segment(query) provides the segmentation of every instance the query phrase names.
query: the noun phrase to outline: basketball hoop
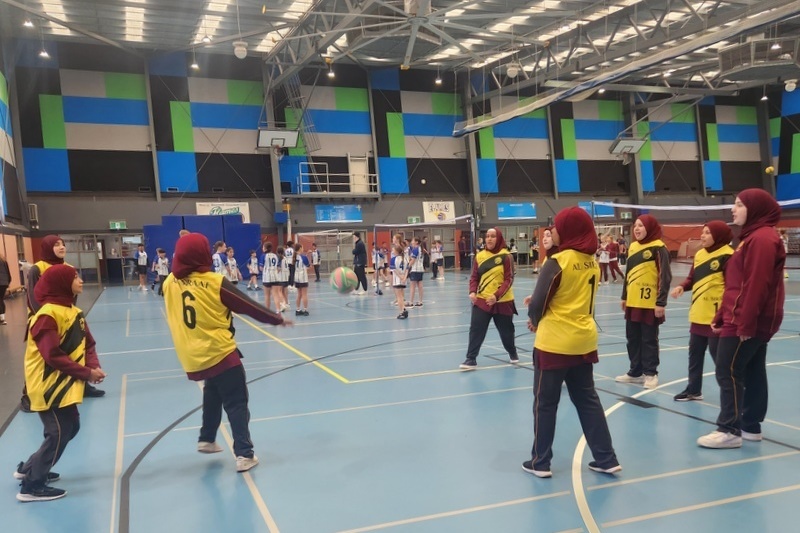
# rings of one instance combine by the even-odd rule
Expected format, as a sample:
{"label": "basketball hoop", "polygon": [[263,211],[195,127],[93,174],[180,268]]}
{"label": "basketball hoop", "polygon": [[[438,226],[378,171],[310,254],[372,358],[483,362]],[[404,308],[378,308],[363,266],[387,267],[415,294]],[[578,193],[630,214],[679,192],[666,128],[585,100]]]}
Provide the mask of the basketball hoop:
{"label": "basketball hoop", "polygon": [[274,144],[273,143],[272,148],[273,153],[279,162],[283,157],[284,155],[284,151],[282,146],[278,144]]}

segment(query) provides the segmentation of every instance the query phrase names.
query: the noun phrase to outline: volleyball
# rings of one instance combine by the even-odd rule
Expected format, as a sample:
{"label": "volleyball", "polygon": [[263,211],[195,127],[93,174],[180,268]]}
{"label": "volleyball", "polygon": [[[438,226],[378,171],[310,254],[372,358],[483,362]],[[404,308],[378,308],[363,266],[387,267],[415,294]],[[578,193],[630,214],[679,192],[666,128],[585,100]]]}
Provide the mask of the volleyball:
{"label": "volleyball", "polygon": [[349,293],[357,287],[359,283],[356,274],[352,269],[345,267],[338,267],[331,273],[330,282],[331,287],[337,292],[341,294]]}
{"label": "volleyball", "polygon": [[772,166],[767,166],[765,169],[765,173],[770,175],[774,173],[775,171],[774,167]]}

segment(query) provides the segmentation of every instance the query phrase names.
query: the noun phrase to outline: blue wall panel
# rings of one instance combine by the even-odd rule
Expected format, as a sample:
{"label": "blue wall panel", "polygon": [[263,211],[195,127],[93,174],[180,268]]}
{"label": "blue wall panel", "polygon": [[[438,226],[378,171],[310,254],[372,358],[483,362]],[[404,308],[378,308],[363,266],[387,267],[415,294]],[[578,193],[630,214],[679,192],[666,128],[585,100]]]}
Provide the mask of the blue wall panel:
{"label": "blue wall panel", "polygon": [[718,138],[719,142],[734,143],[759,143],[757,125],[717,124]]}
{"label": "blue wall panel", "polygon": [[462,120],[462,118],[449,115],[431,115],[423,114],[403,113],[403,128],[405,136],[428,136],[451,137],[454,125],[457,120]]}
{"label": "blue wall panel", "polygon": [[400,90],[399,71],[397,68],[388,68],[390,69],[370,70],[370,76],[371,84],[373,90]]}
{"label": "blue wall panel", "polygon": [[192,122],[193,127],[208,128],[257,130],[261,112],[261,106],[231,104],[197,103],[190,103]]}
{"label": "blue wall panel", "polygon": [[70,123],[108,124],[121,125],[138,125],[145,126],[149,125],[147,106],[146,101],[141,100],[64,96],[63,101],[64,122]]}
{"label": "blue wall panel", "polygon": [[703,165],[705,177],[706,190],[716,191],[723,189],[721,162],[719,161],[703,161]]}
{"label": "blue wall panel", "polygon": [[650,141],[675,141],[692,142],[697,140],[697,126],[693,123],[666,123],[650,122]]}
{"label": "blue wall panel", "polygon": [[369,112],[328,110],[320,109],[310,109],[306,111],[309,113],[318,133],[370,134],[371,132]]}
{"label": "blue wall panel", "polygon": [[224,234],[222,216],[198,215],[183,215],[184,224],[184,228],[192,232],[202,233],[209,240],[209,244],[212,249],[210,253],[214,254],[213,246],[215,242],[224,240]]}
{"label": "blue wall panel", "polygon": [[195,154],[192,152],[174,152],[158,151],[157,156],[159,171],[160,187],[162,192],[167,192],[168,187],[177,189],[177,192],[198,192],[197,170]]}
{"label": "blue wall panel", "polygon": [[497,163],[496,159],[478,159],[477,162],[479,187],[480,193],[498,193],[499,189]]}
{"label": "blue wall panel", "polygon": [[787,174],[778,176],[777,183],[777,200],[791,200],[800,198],[800,174],[797,173],[793,174]]}
{"label": "blue wall panel", "polygon": [[385,194],[409,194],[409,178],[407,160],[403,158],[379,157],[378,162],[381,192]]}
{"label": "blue wall panel", "polygon": [[524,118],[520,117],[494,126],[494,138],[507,138],[514,139],[518,138],[531,139],[548,139],[549,133],[546,119],[530,118]]}
{"label": "blue wall panel", "polygon": [[25,168],[26,186],[28,191],[35,192],[71,192],[71,185],[67,150],[57,149],[31,148],[23,148],[23,155]]}
{"label": "blue wall panel", "polygon": [[11,128],[11,124],[8,112],[8,108],[6,103],[0,100],[0,130],[4,131],[10,135],[12,134]]}
{"label": "blue wall panel", "polygon": [[652,161],[646,160],[640,161],[642,188],[643,192],[655,192],[655,179],[654,166]]}
{"label": "blue wall panel", "polygon": [[578,166],[578,160],[555,160],[556,184],[559,193],[575,193],[580,192],[580,184]]}
{"label": "blue wall panel", "polygon": [[576,140],[605,140],[612,141],[616,139],[619,134],[624,128],[624,123],[621,121],[595,120],[574,120],[575,134]]}

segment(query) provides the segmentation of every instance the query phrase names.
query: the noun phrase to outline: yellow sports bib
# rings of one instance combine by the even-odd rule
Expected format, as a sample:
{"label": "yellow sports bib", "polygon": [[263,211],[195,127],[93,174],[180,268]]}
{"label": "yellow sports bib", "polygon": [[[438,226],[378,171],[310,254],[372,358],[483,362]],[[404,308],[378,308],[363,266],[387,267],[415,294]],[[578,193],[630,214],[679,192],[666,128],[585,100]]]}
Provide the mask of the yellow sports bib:
{"label": "yellow sports bib", "polygon": [[659,249],[665,247],[663,241],[655,240],[643,245],[633,241],[629,248],[626,269],[627,298],[626,305],[630,307],[654,310],[659,288],[659,274],[657,265]]}
{"label": "yellow sports bib", "polygon": [[697,324],[710,325],[721,303],[724,290],[724,277],[723,270],[726,263],[734,251],[730,246],[726,245],[711,253],[703,249],[699,250],[695,256],[694,263],[692,294],[692,301],[689,313],[689,322]]}

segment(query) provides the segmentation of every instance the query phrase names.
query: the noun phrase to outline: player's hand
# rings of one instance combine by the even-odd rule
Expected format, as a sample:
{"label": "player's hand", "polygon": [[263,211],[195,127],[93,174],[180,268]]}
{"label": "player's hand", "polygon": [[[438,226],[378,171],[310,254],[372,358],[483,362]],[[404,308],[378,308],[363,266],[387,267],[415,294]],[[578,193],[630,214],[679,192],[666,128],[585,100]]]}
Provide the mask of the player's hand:
{"label": "player's hand", "polygon": [[278,324],[278,326],[287,327],[292,327],[294,326],[294,322],[291,320],[284,319],[282,323]]}
{"label": "player's hand", "polygon": [[684,290],[682,286],[677,286],[670,292],[670,296],[673,298],[677,298],[681,296],[684,292]]}
{"label": "player's hand", "polygon": [[658,318],[663,318],[665,315],[665,307],[661,306],[655,306],[654,311],[655,316]]}
{"label": "player's hand", "polygon": [[477,300],[477,296],[476,293],[470,293],[469,296],[470,301],[474,304],[475,304]]}
{"label": "player's hand", "polygon": [[740,341],[743,342],[744,342],[752,338],[751,336],[741,335],[740,337]]}
{"label": "player's hand", "polygon": [[532,296],[528,295],[530,296],[526,296],[523,301],[523,305],[526,307],[528,307],[532,298]]}
{"label": "player's hand", "polygon": [[531,323],[533,322],[529,319],[527,322],[527,326],[528,330],[532,332],[532,333],[536,333],[538,328]]}
{"label": "player's hand", "polygon": [[96,384],[102,383],[106,376],[105,372],[98,368],[90,369],[91,375],[90,373],[89,383]]}
{"label": "player's hand", "polygon": [[487,298],[486,299],[487,304],[491,306],[497,303],[497,299],[495,295],[492,295]]}
{"label": "player's hand", "polygon": [[626,312],[626,301],[624,300],[623,299],[620,303],[621,310],[624,312],[625,310]]}

